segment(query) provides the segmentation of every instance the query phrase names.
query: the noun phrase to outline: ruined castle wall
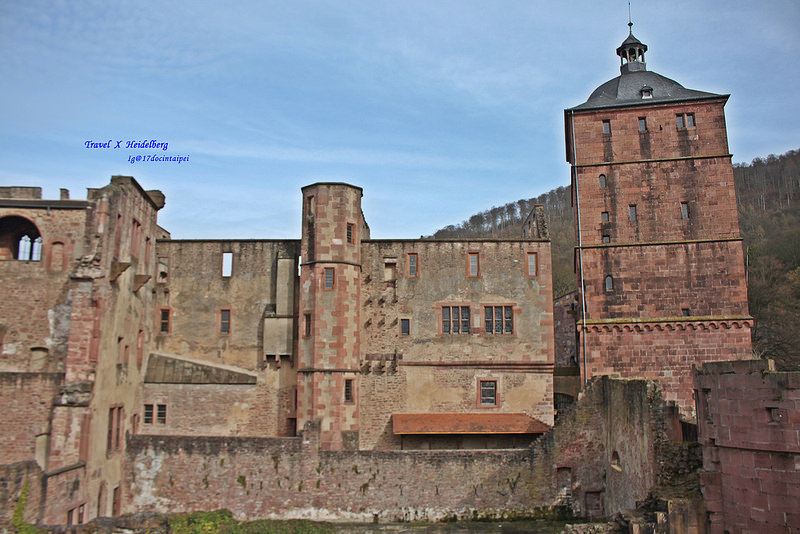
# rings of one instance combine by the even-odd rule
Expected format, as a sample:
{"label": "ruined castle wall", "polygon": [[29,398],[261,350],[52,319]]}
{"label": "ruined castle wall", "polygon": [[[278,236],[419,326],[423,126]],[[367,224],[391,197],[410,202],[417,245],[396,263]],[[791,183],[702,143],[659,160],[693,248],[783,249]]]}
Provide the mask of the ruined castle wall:
{"label": "ruined castle wall", "polygon": [[3,408],[2,429],[3,438],[0,450],[0,464],[9,464],[43,458],[36,458],[38,436],[50,434],[50,412],[53,400],[63,380],[63,373],[0,373],[0,404]]}
{"label": "ruined castle wall", "polygon": [[[60,209],[56,200],[49,210],[46,206],[31,208],[10,206],[0,207],[0,225],[5,217],[20,217],[35,225],[41,235],[42,241],[41,259],[37,261],[11,259],[12,235],[0,236],[0,309],[0,370],[27,372],[63,370],[67,344],[66,339],[69,328],[70,296],[68,289],[68,282],[74,259],[83,253],[83,239],[86,211],[83,203],[68,209]],[[3,225],[3,232],[14,230]]]}
{"label": "ruined castle wall", "polygon": [[[277,287],[278,258],[297,258],[299,251],[299,241],[223,240],[187,240],[183,241],[159,241],[157,251],[159,262],[166,267],[158,288],[158,309],[154,319],[157,329],[155,348],[159,352],[179,355],[256,370],[263,361],[263,318],[277,315],[277,295],[287,289]],[[231,254],[232,264],[230,276],[223,276],[223,256],[226,252]],[[161,330],[161,309],[169,312],[168,331]],[[230,310],[230,322],[226,333],[222,327],[222,310]],[[293,317],[294,309],[281,313]],[[289,293],[294,296],[294,287],[289,287]]]}
{"label": "ruined castle wall", "polygon": [[[361,291],[363,356],[360,389],[360,447],[365,449],[394,447],[400,442],[391,433],[390,414],[408,412],[423,413],[525,412],[548,425],[553,422],[552,371],[554,347],[550,244],[542,241],[375,241],[363,242]],[[486,306],[511,308],[513,325],[511,333],[486,332]],[[443,332],[443,309],[456,306],[462,314],[464,307],[469,309],[469,333],[463,334],[463,321],[450,319],[454,323],[461,321],[459,334]],[[496,406],[481,405],[478,388],[480,379],[497,380],[498,399]],[[478,255],[478,276],[469,276],[470,254]],[[528,274],[529,254],[535,254],[537,272]],[[417,264],[415,269],[408,266],[412,255]],[[403,330],[403,321],[408,323],[408,333]]]}
{"label": "ruined castle wall", "polygon": [[800,499],[800,391],[800,372],[775,372],[773,362],[764,360],[707,363],[695,373],[694,384],[697,400],[699,440],[703,448],[702,484],[712,532],[789,532],[800,527],[800,515],[797,504]]}
{"label": "ruined castle wall", "polygon": [[38,521],[40,508],[42,504],[42,468],[33,460],[5,465],[0,465],[0,529],[11,529],[12,521],[15,510],[21,498],[25,498],[26,504],[21,517],[24,522],[34,524]]}
{"label": "ruined castle wall", "polygon": [[[202,436],[274,436],[279,434],[276,427],[277,409],[276,403],[277,392],[269,388],[265,384],[245,385],[205,384],[154,384],[144,383],[143,388],[143,403],[152,406],[152,421],[143,420],[138,433],[145,435]],[[159,405],[165,406],[166,417],[164,423],[158,418]]]}
{"label": "ruined castle wall", "polygon": [[531,448],[522,450],[352,451],[325,451],[320,448],[320,426],[311,422],[300,438],[202,438],[155,436],[133,436],[128,439],[125,495],[126,511],[173,512],[230,508],[238,518],[299,518],[362,521],[437,520],[445,518],[506,517],[533,514],[537,508],[563,504],[579,515],[602,516],[634,508],[658,479],[671,457],[663,455],[667,434],[665,409],[656,384],[646,380],[618,380],[605,377],[592,381],[577,403],[561,416],[554,429],[541,437]]}
{"label": "ruined castle wall", "polygon": [[169,512],[214,509],[227,506],[238,518],[298,518],[364,521],[433,520],[460,515],[471,518],[473,511],[504,517],[528,510],[527,488],[531,479],[530,456],[526,451],[400,451],[384,452],[362,451],[320,451],[318,438],[305,433],[304,438],[265,439],[221,438],[194,439],[139,436],[130,440],[131,510]]}
{"label": "ruined castle wall", "polygon": [[703,362],[745,359],[751,355],[750,323],[746,321],[706,321],[698,320],[672,323],[660,322],[637,324],[614,324],[592,325],[588,326],[587,353],[587,364],[589,376],[610,375],[632,376],[660,380],[666,400],[677,402],[684,414],[693,415],[695,410],[692,390],[688,386],[693,366]]}

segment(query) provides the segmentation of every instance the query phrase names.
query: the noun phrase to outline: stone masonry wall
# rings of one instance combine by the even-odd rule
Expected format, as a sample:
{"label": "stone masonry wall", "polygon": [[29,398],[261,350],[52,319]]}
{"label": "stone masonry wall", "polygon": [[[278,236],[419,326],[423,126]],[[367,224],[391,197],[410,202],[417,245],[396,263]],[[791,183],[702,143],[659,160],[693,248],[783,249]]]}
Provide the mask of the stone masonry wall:
{"label": "stone masonry wall", "polygon": [[3,408],[2,430],[3,444],[0,450],[0,465],[35,460],[37,436],[48,434],[50,430],[50,413],[53,400],[63,381],[64,373],[0,373],[0,404]]}
{"label": "stone masonry wall", "polygon": [[239,518],[300,518],[355,521],[395,521],[514,517],[533,514],[537,508],[564,504],[580,515],[599,516],[633,508],[660,476],[662,443],[667,439],[664,404],[656,384],[646,380],[616,380],[605,377],[592,382],[575,405],[532,448],[524,450],[438,451],[321,451],[319,423],[308,423],[301,438],[198,438],[166,436],[132,436],[128,437],[124,511],[177,512],[229,508]]}
{"label": "stone masonry wall", "polygon": [[789,533],[800,529],[800,406],[800,372],[775,372],[773,362],[769,360],[747,360],[749,361],[708,363],[694,373],[694,383],[697,399],[699,441],[703,448],[703,464],[702,483],[712,533],[766,532]]}
{"label": "stone masonry wall", "polygon": [[629,376],[658,379],[662,386],[665,400],[677,402],[685,416],[693,417],[694,412],[694,400],[690,383],[693,366],[708,361],[738,360],[751,357],[750,321],[699,321],[589,325],[587,337],[587,364],[589,376],[608,375]]}

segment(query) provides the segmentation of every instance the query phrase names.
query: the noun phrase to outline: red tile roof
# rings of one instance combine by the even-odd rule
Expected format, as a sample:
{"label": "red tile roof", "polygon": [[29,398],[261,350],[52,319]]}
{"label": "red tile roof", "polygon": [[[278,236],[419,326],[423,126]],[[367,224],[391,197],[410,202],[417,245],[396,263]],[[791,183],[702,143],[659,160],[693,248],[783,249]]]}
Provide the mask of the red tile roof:
{"label": "red tile roof", "polygon": [[393,434],[520,434],[543,433],[549,430],[549,426],[525,413],[453,413],[447,414],[418,413],[414,414],[392,414]]}

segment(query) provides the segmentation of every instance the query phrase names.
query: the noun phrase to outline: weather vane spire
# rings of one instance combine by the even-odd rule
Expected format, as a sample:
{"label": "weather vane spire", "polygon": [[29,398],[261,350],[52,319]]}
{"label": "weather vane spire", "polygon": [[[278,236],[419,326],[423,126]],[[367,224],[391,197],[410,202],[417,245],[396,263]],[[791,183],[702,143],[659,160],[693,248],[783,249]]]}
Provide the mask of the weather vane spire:
{"label": "weather vane spire", "polygon": [[631,15],[631,4],[630,0],[628,0],[629,21],[628,25],[629,27],[629,33],[632,34],[632,27],[633,25]]}

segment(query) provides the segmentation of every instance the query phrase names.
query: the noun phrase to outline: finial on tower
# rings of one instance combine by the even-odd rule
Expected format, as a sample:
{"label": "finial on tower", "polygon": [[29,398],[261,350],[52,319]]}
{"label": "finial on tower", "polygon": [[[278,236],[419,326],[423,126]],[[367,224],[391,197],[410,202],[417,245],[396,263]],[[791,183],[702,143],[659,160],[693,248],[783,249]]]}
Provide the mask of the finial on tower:
{"label": "finial on tower", "polygon": [[639,41],[632,33],[632,26],[631,9],[630,0],[628,0],[629,18],[628,26],[629,28],[629,35],[622,44],[616,51],[617,55],[621,57],[621,65],[620,70],[623,75],[629,72],[646,71],[646,64],[644,58],[644,54],[647,50],[647,46]]}

